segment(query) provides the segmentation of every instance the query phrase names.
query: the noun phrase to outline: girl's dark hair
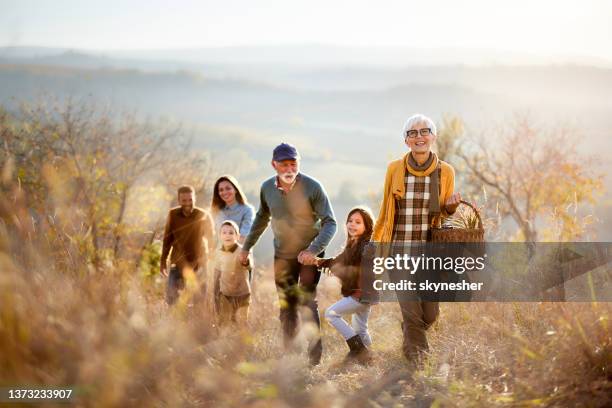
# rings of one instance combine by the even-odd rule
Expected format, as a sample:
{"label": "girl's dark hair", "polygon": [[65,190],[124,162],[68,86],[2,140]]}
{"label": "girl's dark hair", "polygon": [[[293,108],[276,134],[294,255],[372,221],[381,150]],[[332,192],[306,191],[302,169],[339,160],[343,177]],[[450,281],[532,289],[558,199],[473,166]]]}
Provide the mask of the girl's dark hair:
{"label": "girl's dark hair", "polygon": [[351,240],[347,233],[347,238],[345,246],[340,256],[341,262],[346,265],[351,265],[356,266],[360,265],[364,247],[368,244],[372,236],[374,225],[374,217],[369,209],[361,206],[357,206],[350,210],[347,216],[346,223],[354,213],[359,213],[362,217],[364,223],[365,229],[364,233],[355,241]]}
{"label": "girl's dark hair", "polygon": [[248,204],[246,197],[243,192],[241,187],[237,180],[231,175],[223,175],[217,179],[214,185],[211,206],[211,210],[214,214],[218,213],[221,209],[225,208],[226,204],[220,196],[218,190],[220,182],[227,181],[232,185],[236,192],[236,200],[241,204]]}

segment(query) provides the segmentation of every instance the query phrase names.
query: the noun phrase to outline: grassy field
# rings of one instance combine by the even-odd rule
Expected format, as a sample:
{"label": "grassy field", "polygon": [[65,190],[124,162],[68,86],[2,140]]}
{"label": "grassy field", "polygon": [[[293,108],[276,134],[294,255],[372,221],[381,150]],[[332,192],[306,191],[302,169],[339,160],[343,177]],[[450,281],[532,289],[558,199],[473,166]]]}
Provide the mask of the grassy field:
{"label": "grassy field", "polygon": [[[259,269],[248,329],[230,328],[218,331],[205,309],[189,305],[189,288],[175,309],[168,310],[163,300],[164,281],[147,279],[127,269],[76,277],[45,268],[23,269],[5,251],[0,258],[0,386],[18,385],[73,386],[77,391],[76,406],[250,406],[254,407],[407,406],[610,406],[612,402],[612,338],[610,332],[610,304],[530,303],[448,303],[442,305],[440,318],[430,331],[431,352],[414,372],[401,354],[400,314],[397,304],[387,303],[374,307],[370,322],[375,359],[368,367],[341,364],[348,347],[328,323],[323,324],[324,357],[319,367],[309,368],[303,349],[312,326],[305,325],[293,351],[282,350],[277,299],[270,268]],[[340,295],[336,280],[324,278],[318,287],[321,311]]]}
{"label": "grassy field", "polygon": [[[486,241],[543,240],[610,241],[607,163],[583,154],[602,152],[609,143],[609,98],[591,95],[610,82],[611,72],[579,68],[457,70],[457,66],[411,71],[328,71],[308,76],[298,70],[284,79],[307,89],[322,80],[323,89],[307,91],[249,80],[207,78],[185,72],[169,73],[102,69],[0,66],[0,388],[73,387],[76,395],[72,406],[127,407],[377,407],[381,406],[436,407],[612,407],[612,340],[610,324],[611,303],[446,303],[429,334],[431,350],[416,367],[402,356],[399,305],[387,302],[374,307],[370,319],[374,358],[368,367],[342,363],[348,348],[338,333],[323,321],[324,360],[317,368],[307,365],[306,342],[318,329],[305,322],[292,350],[282,348],[278,301],[270,266],[271,238],[264,235],[254,251],[258,267],[248,328],[217,328],[209,309],[210,295],[194,300],[199,284],[192,279],[178,305],[169,309],[164,301],[165,281],[157,275],[161,250],[159,242],[168,208],[174,206],[179,185],[194,184],[200,205],[207,207],[216,177],[227,172],[238,176],[255,204],[261,181],[270,176],[270,151],[281,140],[298,139],[307,172],[324,182],[339,219],[359,201],[378,208],[386,163],[403,149],[397,128],[411,111],[430,112],[443,121],[437,147],[464,145],[471,155],[467,137],[483,135],[488,142],[501,137],[504,156],[484,155],[473,163],[510,163],[510,167],[487,166],[482,173],[509,181],[496,193],[465,167],[470,160],[448,159],[457,169],[456,191],[471,192],[490,204]],[[340,297],[338,283],[325,277],[317,288],[321,312]],[[579,130],[563,123],[584,108],[589,115],[589,143],[572,143],[583,138]],[[534,105],[539,116],[514,122],[504,117]],[[610,272],[606,269],[601,280],[588,283],[609,290]],[[336,252],[345,235],[338,233],[328,252]],[[503,209],[509,198],[525,212]],[[457,74],[468,81],[446,84]],[[584,84],[579,92],[562,84]],[[386,85],[379,81],[389,73],[393,76]],[[333,91],[341,76],[345,84]],[[416,80],[406,85],[406,75]],[[271,78],[283,73],[270,71]]]}

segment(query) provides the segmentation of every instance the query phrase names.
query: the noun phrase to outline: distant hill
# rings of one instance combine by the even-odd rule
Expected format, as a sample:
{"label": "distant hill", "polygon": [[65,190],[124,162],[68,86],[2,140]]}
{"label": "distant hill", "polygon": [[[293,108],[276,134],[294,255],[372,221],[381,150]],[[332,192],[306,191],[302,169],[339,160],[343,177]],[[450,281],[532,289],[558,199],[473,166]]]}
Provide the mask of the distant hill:
{"label": "distant hill", "polygon": [[[314,146],[320,144],[344,161],[354,150],[382,149],[384,158],[396,148],[386,146],[387,141],[395,141],[406,117],[413,112],[425,112],[439,119],[444,112],[460,115],[476,130],[480,127],[510,118],[517,112],[530,112],[539,120],[555,123],[565,122],[574,123],[588,116],[590,145],[601,143],[610,144],[609,131],[612,126],[612,97],[612,70],[584,67],[500,67],[478,68],[456,67],[413,67],[400,70],[353,68],[342,70],[318,70],[306,75],[301,71],[286,75],[284,79],[302,76],[302,83],[317,82],[320,87],[287,86],[266,81],[257,81],[251,76],[243,78],[222,78],[186,70],[153,72],[123,68],[79,68],[60,66],[66,61],[90,64],[96,58],[69,53],[53,57],[54,65],[29,64],[23,65],[0,63],[0,102],[10,105],[14,99],[32,99],[44,92],[59,96],[91,96],[116,106],[136,110],[146,115],[171,117],[190,124],[220,127],[236,127],[296,139],[303,139]],[[362,89],[333,89],[333,82],[360,82]],[[361,161],[378,165],[379,160],[365,155]]]}
{"label": "distant hill", "polygon": [[[586,152],[603,154],[610,151],[612,122],[612,69],[575,66],[492,66],[484,67],[448,66],[370,67],[366,66],[320,67],[277,65],[206,64],[164,60],[131,59],[126,56],[103,56],[67,50],[54,50],[48,53],[34,49],[0,52],[0,103],[11,108],[20,100],[32,100],[45,93],[61,97],[72,96],[93,98],[116,108],[135,109],[144,116],[181,121],[199,147],[218,152],[248,165],[248,170],[240,177],[250,194],[254,195],[261,180],[269,174],[270,149],[282,140],[295,143],[302,151],[308,171],[321,179],[333,194],[351,184],[357,198],[379,190],[386,162],[404,151],[400,130],[406,118],[414,112],[423,112],[438,120],[446,113],[459,115],[468,123],[470,133],[486,132],[500,122],[509,120],[517,113],[529,112],[535,120],[547,127],[568,123],[582,130],[585,138],[575,142],[578,148]],[[607,177],[608,191],[612,191],[612,177]],[[604,214],[603,221],[612,226],[612,219]]]}
{"label": "distant hill", "polygon": [[442,65],[466,65],[470,66],[511,65],[515,66],[526,65],[575,64],[608,67],[612,67],[612,62],[601,58],[578,55],[571,55],[556,57],[541,56],[527,53],[494,49],[464,48],[422,48],[391,46],[340,46],[316,44],[294,44],[290,45],[210,47],[204,48],[112,51],[98,51],[112,57],[158,60],[166,60],[200,63],[230,65],[280,65],[318,67],[351,66],[392,67]]}
{"label": "distant hill", "polygon": [[34,58],[43,57],[61,54],[71,50],[64,48],[44,47],[32,46],[11,46],[7,47],[0,47],[0,58]]}

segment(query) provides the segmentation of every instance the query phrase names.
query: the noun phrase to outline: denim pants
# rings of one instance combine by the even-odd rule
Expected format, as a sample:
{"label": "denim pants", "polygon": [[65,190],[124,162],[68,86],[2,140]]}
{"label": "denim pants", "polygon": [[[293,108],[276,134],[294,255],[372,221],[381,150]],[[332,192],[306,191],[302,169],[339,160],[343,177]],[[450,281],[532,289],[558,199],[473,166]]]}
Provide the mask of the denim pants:
{"label": "denim pants", "polygon": [[169,270],[168,280],[166,292],[166,301],[168,305],[173,305],[177,301],[179,296],[179,292],[185,288],[185,281],[181,270],[176,266],[172,266]]}
{"label": "denim pants", "polygon": [[[370,311],[370,304],[361,303],[351,296],[344,297],[326,309],[325,317],[328,322],[339,331],[342,336],[346,340],[359,334],[364,345],[369,346],[372,344],[371,338],[368,331],[368,319]],[[341,317],[344,315],[349,315],[352,314],[352,324],[350,325]]]}
{"label": "denim pants", "polygon": [[[166,301],[169,306],[175,304],[179,297],[181,291],[185,289],[185,280],[182,269],[177,266],[170,266],[169,271],[166,292]],[[206,275],[206,266],[204,265],[194,270],[196,277],[200,283],[200,288],[194,295],[194,302],[201,302],[204,298],[206,291],[206,285],[205,281]]]}

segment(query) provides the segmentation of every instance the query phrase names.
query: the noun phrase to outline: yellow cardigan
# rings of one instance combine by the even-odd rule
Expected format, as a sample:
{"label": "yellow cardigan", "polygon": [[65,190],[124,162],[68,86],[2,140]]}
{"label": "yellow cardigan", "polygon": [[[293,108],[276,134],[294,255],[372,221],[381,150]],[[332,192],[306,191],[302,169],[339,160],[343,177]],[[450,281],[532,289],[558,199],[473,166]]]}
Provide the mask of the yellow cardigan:
{"label": "yellow cardigan", "polygon": [[[380,207],[380,211],[373,230],[372,241],[377,242],[391,242],[394,224],[395,212],[395,200],[405,197],[405,187],[406,155],[403,158],[392,161],[388,166],[386,174],[384,186],[383,199]],[[445,209],[444,203],[454,193],[454,178],[455,174],[452,166],[444,161],[440,160],[441,172],[440,193],[439,197],[441,210],[441,214],[432,218],[431,226],[440,227],[443,219],[449,216]]]}

